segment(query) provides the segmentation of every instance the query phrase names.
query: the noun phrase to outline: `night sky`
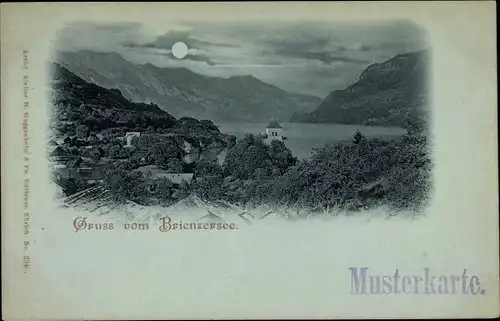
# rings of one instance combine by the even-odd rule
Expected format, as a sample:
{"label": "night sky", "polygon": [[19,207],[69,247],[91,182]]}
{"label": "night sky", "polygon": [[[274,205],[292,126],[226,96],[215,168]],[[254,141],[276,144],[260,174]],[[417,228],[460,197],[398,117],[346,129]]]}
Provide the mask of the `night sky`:
{"label": "night sky", "polygon": [[[368,23],[345,22],[331,23],[306,22],[296,23],[285,22],[253,23],[249,22],[231,23],[201,23],[197,22],[174,25],[151,25],[139,23],[117,23],[111,24],[79,23],[70,25],[60,31],[58,49],[69,51],[85,49],[103,52],[117,52],[130,61],[138,64],[151,63],[160,67],[186,67],[197,73],[211,76],[228,77],[238,75],[250,75],[289,91],[310,94],[323,97],[333,90],[340,89],[356,81],[362,71],[370,64],[384,61],[398,54],[429,48],[428,36],[425,29],[406,21],[391,21]],[[177,59],[171,53],[172,45],[178,41],[184,41],[189,47],[188,55],[183,59]]]}

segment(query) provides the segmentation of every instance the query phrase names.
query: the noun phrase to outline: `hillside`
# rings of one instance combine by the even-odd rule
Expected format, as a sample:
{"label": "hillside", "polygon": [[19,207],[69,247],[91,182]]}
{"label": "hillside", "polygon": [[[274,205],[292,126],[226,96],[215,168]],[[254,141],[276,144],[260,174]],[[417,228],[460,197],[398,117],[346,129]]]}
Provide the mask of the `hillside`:
{"label": "hillside", "polygon": [[429,95],[427,87],[427,82],[429,63],[429,51],[421,51],[411,53],[399,55],[387,61],[369,66],[360,76],[357,82],[344,89],[331,92],[318,107],[314,112],[302,114],[297,112],[289,121],[296,122],[334,123],[391,126],[405,126],[410,118],[425,118]]}
{"label": "hillside", "polygon": [[[73,121],[79,123],[86,123],[99,129],[99,127],[111,127],[127,121],[142,114],[147,117],[158,118],[164,125],[175,126],[177,123],[174,117],[153,104],[133,103],[123,96],[119,90],[109,90],[87,82],[75,75],[65,68],[53,63],[52,68],[53,77],[52,81],[54,109],[54,115],[57,120]],[[106,119],[106,124],[102,123]]]}
{"label": "hillside", "polygon": [[[109,90],[85,81],[58,64],[52,64],[52,99],[53,103],[51,129],[53,146],[57,146],[57,156],[77,156],[93,158],[97,161],[105,160],[124,164],[132,169],[136,166],[154,164],[178,172],[183,170],[188,164],[205,159],[216,160],[220,153],[225,153],[234,141],[235,137],[221,133],[216,125],[210,120],[199,120],[187,117],[177,119],[154,104],[135,103],[122,96],[117,89]],[[133,148],[124,148],[124,137],[126,132],[140,132],[141,136]]]}
{"label": "hillside", "polygon": [[220,134],[218,128],[209,120],[199,120],[187,117],[177,119],[154,103],[137,103],[129,100],[117,89],[108,89],[89,83],[58,64],[52,63],[52,100],[54,105],[53,112],[54,122],[61,124],[68,122],[86,125],[93,131],[98,131],[117,127],[121,127],[132,130],[144,130],[150,127],[156,130],[175,131],[189,130],[211,132]]}
{"label": "hillside", "polygon": [[[131,201],[143,205],[173,205],[179,202],[189,203],[189,196],[194,195],[205,201],[220,204],[281,207],[308,211],[329,215],[334,208],[356,211],[387,205],[397,209],[412,209],[425,205],[428,196],[431,165],[425,135],[410,131],[399,140],[370,139],[357,134],[350,143],[326,146],[315,150],[310,160],[302,161],[297,159],[281,140],[274,140],[267,145],[260,136],[249,135],[237,141],[234,136],[222,134],[212,121],[189,118],[177,119],[154,104],[134,103],[123,97],[118,89],[110,90],[88,83],[61,66],[54,64],[52,100],[54,104],[51,138],[47,145],[49,158],[53,163],[54,180],[66,195],[80,195],[98,183],[98,189],[109,192],[104,196],[99,192],[91,198],[112,197],[112,201],[123,202]],[[130,131],[141,133],[125,145],[125,134]],[[178,180],[179,174],[191,178],[189,184]]]}
{"label": "hillside", "polygon": [[294,112],[309,112],[315,109],[322,100],[318,97],[288,92],[259,80],[249,75],[226,78],[210,77],[195,73],[185,68],[160,68],[150,64],[136,65],[126,60],[117,53],[99,53],[86,50],[75,52],[61,52],[56,61],[83,79],[87,81],[109,89],[115,88],[120,90],[124,96],[134,101],[143,102],[153,102],[176,117],[187,116],[197,118],[204,118],[216,121],[267,121],[272,118],[282,121],[287,121]]}

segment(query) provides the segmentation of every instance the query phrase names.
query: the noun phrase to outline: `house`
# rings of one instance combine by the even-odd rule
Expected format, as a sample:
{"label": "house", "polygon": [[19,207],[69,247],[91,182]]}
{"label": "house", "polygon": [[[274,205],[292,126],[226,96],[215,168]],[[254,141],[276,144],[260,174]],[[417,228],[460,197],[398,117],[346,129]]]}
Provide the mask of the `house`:
{"label": "house", "polygon": [[52,168],[56,181],[68,180],[70,177],[70,170],[67,166],[66,164],[60,163],[57,163],[53,164]]}
{"label": "house", "polygon": [[[59,145],[54,137],[53,137],[49,139],[46,144],[46,150],[48,154],[49,155],[50,155],[56,150]],[[60,149],[56,154],[61,152]]]}
{"label": "house", "polygon": [[66,155],[59,155],[53,156],[49,155],[48,160],[55,164],[64,164],[69,160],[74,158],[76,156]]}
{"label": "house", "polygon": [[172,173],[166,170],[162,169],[155,165],[145,165],[147,166],[142,166],[134,170],[144,173],[151,172],[151,178],[154,179],[165,178],[171,181],[175,186],[179,186],[183,182],[188,184],[192,181],[193,173]]}
{"label": "house", "polygon": [[67,160],[65,164],[53,164],[53,170],[57,179],[85,179],[89,182],[97,182],[103,180],[103,171],[101,167],[97,165],[95,161],[89,158],[83,157],[74,157],[68,160]]}
{"label": "house", "polygon": [[56,141],[60,147],[62,145],[70,146],[74,146],[79,147],[88,145],[87,144],[87,138],[83,139],[79,139],[77,136],[73,135],[74,136],[67,136],[63,138],[58,138]]}
{"label": "house", "polygon": [[59,145],[55,138],[51,138],[47,141],[47,145],[50,146],[57,147]]}
{"label": "house", "polygon": [[68,151],[62,147],[60,146],[58,146],[52,150],[49,155],[49,156],[53,157],[60,156],[65,156],[69,155]]}
{"label": "house", "polygon": [[183,182],[187,183],[188,184],[190,183],[193,177],[193,173],[169,173],[164,176],[164,177],[168,179],[175,185],[179,185]]}
{"label": "house", "polygon": [[272,139],[283,140],[283,136],[282,133],[283,129],[282,126],[276,121],[274,120],[270,122],[266,128],[266,133],[268,137],[268,139]]}
{"label": "house", "polygon": [[140,132],[127,132],[125,135],[126,145],[123,147],[132,147],[132,141],[133,137],[135,137],[139,138],[141,134]]}
{"label": "house", "polygon": [[67,145],[71,145],[74,142],[76,142],[76,138],[75,137],[77,136],[66,136],[63,141],[63,144]]}

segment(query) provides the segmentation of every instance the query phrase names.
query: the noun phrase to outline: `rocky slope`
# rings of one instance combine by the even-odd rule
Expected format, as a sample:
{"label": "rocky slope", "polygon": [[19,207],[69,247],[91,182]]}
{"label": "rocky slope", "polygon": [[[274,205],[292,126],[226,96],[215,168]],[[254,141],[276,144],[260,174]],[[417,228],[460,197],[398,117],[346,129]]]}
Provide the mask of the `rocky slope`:
{"label": "rocky slope", "polygon": [[267,121],[272,118],[285,121],[295,112],[310,112],[322,101],[319,97],[287,92],[277,87],[261,81],[251,76],[239,76],[227,78],[209,77],[195,73],[185,68],[160,68],[150,64],[136,65],[126,60],[117,53],[101,53],[85,50],[76,52],[62,52],[58,55],[57,62],[85,80],[109,89],[114,88],[119,89],[125,97],[137,102],[153,102],[176,117],[185,116],[210,119],[216,121]]}
{"label": "rocky slope", "polygon": [[302,114],[294,114],[290,121],[297,122],[332,123],[393,126],[404,126],[410,118],[425,118],[429,95],[428,88],[429,51],[422,51],[399,55],[387,61],[369,66],[360,76],[358,81],[345,89],[334,91],[327,96],[314,112]]}

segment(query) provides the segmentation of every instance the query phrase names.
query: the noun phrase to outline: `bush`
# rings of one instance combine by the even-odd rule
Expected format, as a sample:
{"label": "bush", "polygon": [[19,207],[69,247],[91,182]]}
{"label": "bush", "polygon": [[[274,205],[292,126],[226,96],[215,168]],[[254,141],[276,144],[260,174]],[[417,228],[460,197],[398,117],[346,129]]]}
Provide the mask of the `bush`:
{"label": "bush", "polygon": [[201,161],[196,167],[194,171],[192,186],[193,192],[201,198],[207,200],[216,200],[223,199],[226,193],[225,189],[223,185],[223,170],[221,166],[214,162],[207,162]]}
{"label": "bush", "polygon": [[155,180],[153,184],[151,189],[153,190],[153,195],[156,196],[162,205],[170,205],[174,201],[174,197],[173,196],[176,190],[175,191],[174,185],[169,179],[165,178],[160,178]]}
{"label": "bush", "polygon": [[183,171],[183,162],[176,158],[172,158],[168,160],[166,166],[164,166],[165,169],[172,173],[182,173]]}
{"label": "bush", "polygon": [[359,130],[359,128],[354,135],[353,139],[353,143],[358,144],[362,141],[361,140],[365,138]]}
{"label": "bush", "polygon": [[112,145],[109,149],[108,151],[110,159],[111,158],[120,159],[124,159],[129,157],[130,156],[129,152],[127,148],[124,148],[119,145]]}
{"label": "bush", "polygon": [[118,169],[112,166],[105,170],[104,179],[104,186],[110,193],[115,200],[119,201],[130,200],[144,205],[148,199],[148,193],[150,184],[151,184],[149,179],[142,172]]}
{"label": "bush", "polygon": [[296,161],[291,152],[281,141],[272,141],[270,146],[265,144],[262,139],[253,135],[248,135],[243,139],[238,141],[234,147],[228,152],[224,165],[224,170],[226,176],[231,175],[237,178],[244,179],[248,179],[255,178],[255,171],[260,177],[264,173],[284,173],[287,168],[294,165]]}
{"label": "bush", "polygon": [[226,185],[228,189],[224,195],[234,201],[243,203],[252,202],[305,207],[328,211],[334,207],[353,211],[384,205],[388,205],[396,209],[417,209],[425,205],[430,188],[430,163],[425,136],[405,135],[400,140],[386,141],[374,138],[368,139],[356,133],[351,143],[326,146],[315,150],[310,160],[298,162],[278,140],[269,146],[267,159],[262,150],[264,149],[254,137],[247,137],[238,143],[230,152],[230,157],[224,167],[224,175],[231,178]]}
{"label": "bush", "polygon": [[82,125],[78,125],[75,131],[77,138],[86,138],[88,137],[90,133],[90,128],[89,130],[88,126]]}

